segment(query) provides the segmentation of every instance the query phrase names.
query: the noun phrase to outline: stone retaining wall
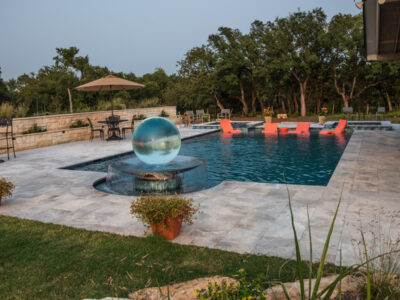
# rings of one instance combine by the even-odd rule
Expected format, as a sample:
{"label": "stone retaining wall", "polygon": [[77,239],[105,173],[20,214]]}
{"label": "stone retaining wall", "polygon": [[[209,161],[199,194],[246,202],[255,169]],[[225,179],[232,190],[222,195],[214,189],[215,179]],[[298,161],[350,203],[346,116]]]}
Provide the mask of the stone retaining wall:
{"label": "stone retaining wall", "polygon": [[[40,127],[46,128],[49,131],[64,129],[68,129],[71,124],[77,120],[81,120],[87,123],[87,118],[91,119],[94,125],[100,120],[105,120],[105,118],[111,115],[111,111],[98,111],[94,112],[66,114],[43,116],[36,117],[18,118],[13,119],[14,134],[21,134],[25,131],[29,130],[35,122]],[[176,106],[166,106],[164,107],[157,107],[121,110],[115,110],[113,114],[121,116],[121,118],[131,120],[134,114],[138,115],[142,114],[147,117],[158,116],[163,109],[170,117],[176,116]]]}
{"label": "stone retaining wall", "polygon": [[[14,142],[16,151],[19,151],[36,148],[82,140],[88,140],[90,137],[90,127],[72,128],[68,127],[77,120],[81,120],[87,123],[87,118],[91,119],[94,126],[99,125],[97,122],[104,119],[111,114],[111,111],[100,111],[96,112],[56,115],[36,117],[20,118],[13,119],[14,134],[15,140]],[[121,116],[121,119],[127,119],[129,123],[123,123],[122,127],[128,127],[134,114],[138,115],[142,114],[147,117],[158,116],[163,109],[169,115],[169,119],[174,122],[177,120],[176,115],[176,106],[166,106],[164,107],[159,107],[119,110],[115,110],[113,114]],[[48,129],[44,132],[31,134],[22,134],[22,132],[29,130],[35,122],[40,127]],[[5,142],[4,138],[0,138],[0,148]],[[107,137],[107,129],[105,125],[104,131]],[[0,150],[0,154],[5,153],[5,150]],[[141,122],[137,121],[135,127]],[[98,138],[98,132],[94,135]]]}

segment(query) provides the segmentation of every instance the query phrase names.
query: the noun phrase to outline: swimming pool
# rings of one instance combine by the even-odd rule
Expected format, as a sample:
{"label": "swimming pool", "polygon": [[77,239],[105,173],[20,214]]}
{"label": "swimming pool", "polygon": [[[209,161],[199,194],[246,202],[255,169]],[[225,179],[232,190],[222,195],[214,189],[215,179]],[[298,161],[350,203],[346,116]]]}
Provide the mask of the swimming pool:
{"label": "swimming pool", "polygon": [[[338,136],[320,136],[318,132],[311,131],[311,135],[307,137],[292,135],[266,136],[257,129],[244,134],[231,136],[220,133],[213,133],[183,141],[179,155],[191,156],[203,159],[206,163],[208,178],[208,188],[225,181],[267,182],[272,183],[284,183],[283,174],[285,174],[286,182],[290,184],[313,185],[326,186],[328,183],[352,134],[348,133]],[[109,163],[135,156],[133,152],[68,167],[65,169],[94,171],[106,173]]]}

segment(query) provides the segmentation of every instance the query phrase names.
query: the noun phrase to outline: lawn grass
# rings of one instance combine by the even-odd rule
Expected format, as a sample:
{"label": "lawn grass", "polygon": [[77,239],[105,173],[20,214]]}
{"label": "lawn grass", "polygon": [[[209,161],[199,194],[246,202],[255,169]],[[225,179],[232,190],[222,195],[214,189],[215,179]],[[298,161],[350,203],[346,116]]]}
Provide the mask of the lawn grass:
{"label": "lawn grass", "polygon": [[[127,297],[130,292],[149,286],[159,286],[176,283],[206,276],[219,275],[231,276],[244,267],[250,279],[268,270],[268,278],[292,282],[295,278],[296,262],[274,257],[251,255],[242,255],[235,253],[205,248],[181,245],[168,242],[156,237],[138,238],[85,230],[4,216],[0,216],[0,299],[69,299],[100,298],[108,296]],[[307,265],[304,265],[304,273],[307,274]],[[281,271],[280,268],[284,263],[288,263]],[[331,273],[334,267],[330,266]]]}

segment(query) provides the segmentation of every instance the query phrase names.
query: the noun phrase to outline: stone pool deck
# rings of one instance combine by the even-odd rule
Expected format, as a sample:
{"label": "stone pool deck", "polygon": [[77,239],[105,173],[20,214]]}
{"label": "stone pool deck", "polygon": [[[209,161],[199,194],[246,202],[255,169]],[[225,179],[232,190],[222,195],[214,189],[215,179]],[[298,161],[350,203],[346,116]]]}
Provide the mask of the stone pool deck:
{"label": "stone pool deck", "polygon": [[[293,234],[291,229],[287,191],[288,187],[292,199],[296,226],[304,256],[308,254],[307,205],[311,217],[314,257],[318,261],[337,203],[342,193],[342,202],[331,242],[327,259],[335,263],[339,263],[339,249],[342,249],[343,264],[351,264],[356,261],[354,254],[354,244],[360,240],[360,228],[367,232],[367,239],[371,240],[370,230],[376,230],[378,217],[382,235],[398,238],[400,233],[400,131],[355,131],[329,183],[326,187],[242,182],[224,182],[210,189],[190,194],[196,202],[200,203],[202,212],[192,226],[184,226],[175,243],[201,246],[237,252],[273,255],[288,258],[294,258]],[[145,227],[128,213],[132,197],[105,194],[92,188],[92,183],[106,175],[104,173],[64,170],[59,168],[70,165],[130,151],[131,147],[129,138],[121,142],[84,141],[19,152],[16,159],[0,164],[0,177],[6,177],[16,185],[13,197],[5,200],[0,209],[0,214],[64,225],[125,235],[145,236]],[[204,134],[208,130],[181,128],[182,137],[188,137],[198,134]]]}

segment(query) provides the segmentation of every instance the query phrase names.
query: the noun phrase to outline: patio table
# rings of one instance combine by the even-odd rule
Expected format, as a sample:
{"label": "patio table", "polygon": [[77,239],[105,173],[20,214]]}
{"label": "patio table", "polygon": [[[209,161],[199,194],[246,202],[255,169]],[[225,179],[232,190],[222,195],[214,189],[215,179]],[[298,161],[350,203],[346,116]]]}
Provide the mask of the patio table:
{"label": "patio table", "polygon": [[[102,120],[97,122],[101,124],[105,124],[110,128],[119,128],[119,123],[127,122],[129,120],[121,119],[113,119],[109,120]],[[113,130],[112,133],[113,134],[106,139],[107,141],[114,140],[122,140],[122,137],[118,136],[115,134],[115,130]]]}

